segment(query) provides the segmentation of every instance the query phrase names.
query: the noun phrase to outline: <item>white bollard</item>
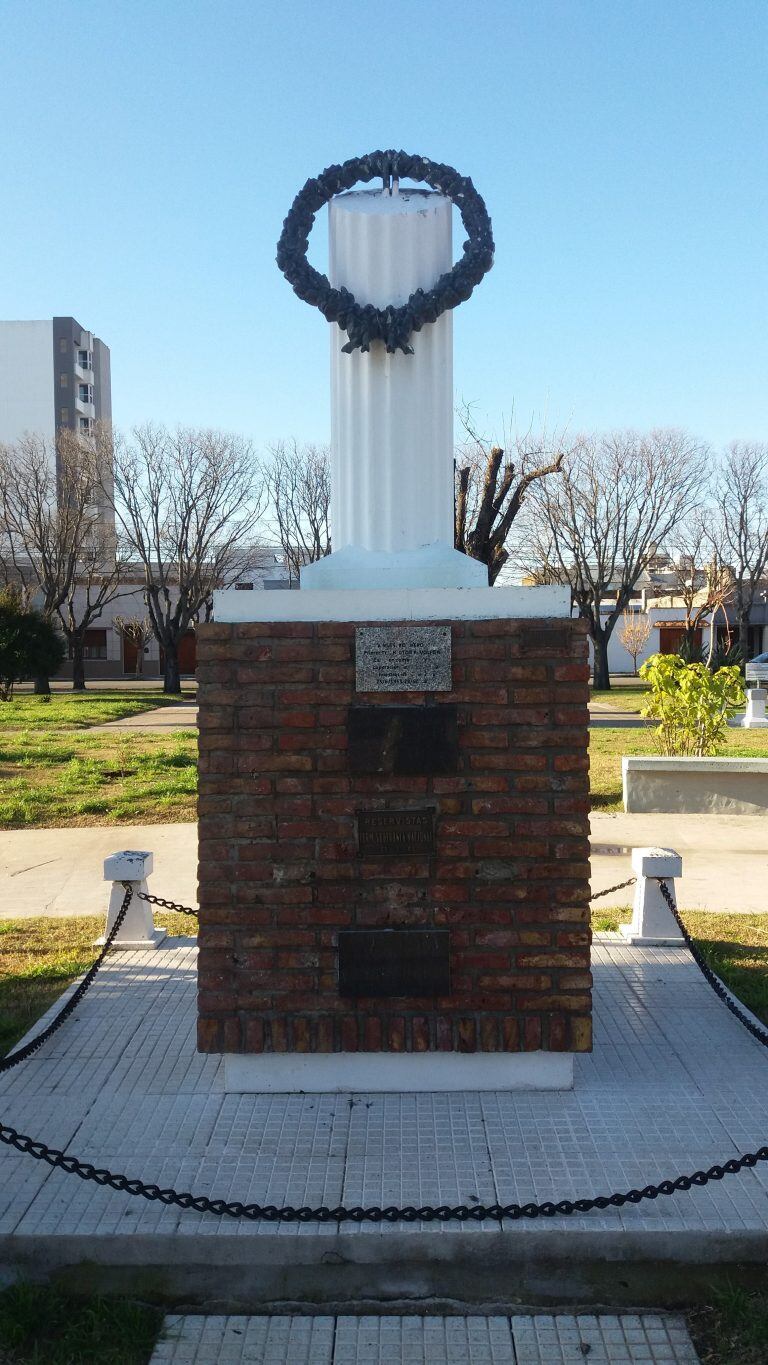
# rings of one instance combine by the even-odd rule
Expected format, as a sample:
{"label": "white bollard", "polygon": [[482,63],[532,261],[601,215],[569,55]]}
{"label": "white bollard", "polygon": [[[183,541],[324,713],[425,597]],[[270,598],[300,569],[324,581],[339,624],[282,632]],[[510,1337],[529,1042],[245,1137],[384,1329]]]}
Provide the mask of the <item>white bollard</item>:
{"label": "white bollard", "polygon": [[152,852],[127,850],[115,853],[104,860],[104,880],[112,882],[108,903],[105,933],[96,941],[98,945],[103,945],[113,925],[123,902],[126,890],[124,883],[129,883],[134,893],[124,920],[114,941],[114,947],[120,949],[155,949],[166,936],[166,930],[154,928],[151,904],[138,898],[137,892],[147,892],[147,878],[153,870],[153,856]]}
{"label": "white bollard", "polygon": [[760,687],[753,687],[747,691],[747,705],[746,712],[741,722],[742,728],[768,728],[768,717],[766,717],[766,701],[768,697],[768,690]]}
{"label": "white bollard", "polygon": [[674,879],[682,875],[682,857],[671,849],[645,847],[632,849],[632,866],[637,878],[631,924],[621,926],[621,931],[629,943],[638,946],[682,946],[684,941],[677,924],[663,897],[657,879],[663,878],[676,905]]}

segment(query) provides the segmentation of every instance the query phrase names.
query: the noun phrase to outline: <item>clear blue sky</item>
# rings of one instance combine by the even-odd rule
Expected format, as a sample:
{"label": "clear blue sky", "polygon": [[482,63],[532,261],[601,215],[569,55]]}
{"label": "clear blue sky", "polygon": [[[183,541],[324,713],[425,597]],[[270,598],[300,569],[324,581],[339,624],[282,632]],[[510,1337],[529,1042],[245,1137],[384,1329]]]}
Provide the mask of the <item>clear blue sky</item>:
{"label": "clear blue sky", "polygon": [[[275,242],[292,197],[309,174],[377,146],[400,146],[455,165],[474,179],[492,214],[497,246],[496,267],[455,317],[457,399],[471,400],[490,425],[514,412],[518,426],[542,420],[579,429],[678,424],[717,444],[733,437],[768,439],[768,5],[765,0],[524,0],[173,0],[1,0],[0,115],[3,136],[0,317],[33,318],[72,313],[112,347],[114,418],[120,426],[146,419],[229,427],[263,442],[283,434],[324,441],[328,433],[328,324],[294,295],[274,264]],[[324,268],[321,231],[312,256]]]}

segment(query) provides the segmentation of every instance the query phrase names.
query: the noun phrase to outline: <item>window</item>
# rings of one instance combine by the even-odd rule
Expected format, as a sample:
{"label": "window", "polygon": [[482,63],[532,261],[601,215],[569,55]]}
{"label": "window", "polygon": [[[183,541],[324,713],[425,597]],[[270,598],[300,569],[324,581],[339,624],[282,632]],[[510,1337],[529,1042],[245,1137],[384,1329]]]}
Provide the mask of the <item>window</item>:
{"label": "window", "polygon": [[60,423],[63,425],[67,425],[69,422],[69,411],[68,407],[62,407],[60,410]]}
{"label": "window", "polygon": [[62,337],[59,342],[60,352],[64,354],[68,353],[68,342],[67,338]]}
{"label": "window", "polygon": [[79,383],[79,400],[83,403],[93,403],[93,386],[85,383]]}
{"label": "window", "polygon": [[65,372],[60,375],[60,387],[63,389],[68,387],[69,377]]}
{"label": "window", "polygon": [[79,430],[82,432],[89,432],[91,429],[91,420],[87,417],[79,416]]}
{"label": "window", "polygon": [[85,349],[78,349],[78,362],[82,369],[86,369],[90,368],[89,357],[89,352]]}
{"label": "window", "polygon": [[240,582],[235,584],[235,590],[254,590],[254,583],[247,581],[245,582]]}
{"label": "window", "polygon": [[[106,629],[90,629],[85,631],[83,656],[86,660],[101,659],[107,659]],[[69,652],[69,658],[73,659],[73,649],[70,643]]]}

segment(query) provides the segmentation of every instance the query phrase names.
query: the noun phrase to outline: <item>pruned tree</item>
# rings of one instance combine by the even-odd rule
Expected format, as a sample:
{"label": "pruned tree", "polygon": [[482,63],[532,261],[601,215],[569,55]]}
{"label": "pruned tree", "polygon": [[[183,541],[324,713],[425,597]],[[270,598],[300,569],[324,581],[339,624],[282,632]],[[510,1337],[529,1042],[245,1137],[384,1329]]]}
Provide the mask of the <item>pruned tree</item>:
{"label": "pruned tree", "polygon": [[[684,614],[683,649],[691,649],[696,634],[707,621],[714,630],[713,620],[718,608],[722,608],[732,593],[732,574],[723,561],[718,527],[711,514],[711,507],[698,509],[678,527],[672,538],[673,561],[665,570],[666,588],[657,598],[661,604],[668,595],[670,607],[682,602]],[[709,488],[705,487],[702,491],[709,500]]]}
{"label": "pruned tree", "polygon": [[609,689],[608,644],[615,625],[627,608],[639,578],[676,527],[698,504],[703,482],[704,448],[684,431],[657,430],[645,435],[625,431],[584,439],[576,453],[564,463],[559,480],[539,480],[532,497],[528,554],[533,576],[539,580],[569,584],[580,615],[587,620],[594,649],[594,686]]}
{"label": "pruned tree", "polygon": [[751,610],[765,578],[768,567],[768,444],[737,441],[727,447],[720,463],[716,497],[717,524],[722,541],[722,555],[731,573],[731,599],[735,610],[739,646],[744,660],[749,657],[748,627]]}
{"label": "pruned tree", "polygon": [[465,437],[457,448],[455,464],[455,548],[488,565],[489,584],[493,585],[510,557],[508,541],[513,524],[520,513],[528,493],[538,481],[560,472],[568,451],[564,444],[548,441],[545,436],[534,438],[531,433],[513,440],[511,452],[479,435],[469,408],[465,406],[458,415]]}
{"label": "pruned tree", "polygon": [[268,516],[283,551],[291,581],[298,581],[302,567],[331,553],[330,514],[330,476],[328,447],[311,444],[301,445],[294,439],[274,443],[268,447],[269,455],[263,466],[263,474],[268,500]]}
{"label": "pruned tree", "polygon": [[254,525],[263,510],[263,485],[250,443],[239,436],[220,431],[179,428],[172,432],[162,427],[148,425],[134,430],[129,440],[116,440],[113,454],[115,517],[143,571],[145,599],[153,630],[164,652],[164,692],[180,692],[179,645],[182,638],[204,612],[214,590],[232,584],[245,568]]}
{"label": "pruned tree", "polygon": [[622,615],[621,626],[619,630],[619,639],[624,648],[630,655],[633,661],[633,673],[637,675],[637,659],[649,639],[653,629],[651,621],[647,613],[635,610],[625,609]]}
{"label": "pruned tree", "polygon": [[[59,430],[54,448],[41,436],[29,435],[0,450],[0,556],[6,581],[16,581],[49,621],[57,621],[64,633],[72,660],[74,690],[85,688],[84,645],[86,632],[108,603],[119,595],[119,572],[114,531],[101,490],[111,479],[109,443],[102,434],[84,439],[67,429]],[[35,690],[44,693],[50,691],[48,678],[35,679]]]}
{"label": "pruned tree", "polygon": [[152,622],[149,616],[137,617],[125,617],[117,615],[113,618],[113,627],[123,641],[127,641],[135,647],[136,653],[135,678],[143,677],[144,652],[147,645],[154,633]]}

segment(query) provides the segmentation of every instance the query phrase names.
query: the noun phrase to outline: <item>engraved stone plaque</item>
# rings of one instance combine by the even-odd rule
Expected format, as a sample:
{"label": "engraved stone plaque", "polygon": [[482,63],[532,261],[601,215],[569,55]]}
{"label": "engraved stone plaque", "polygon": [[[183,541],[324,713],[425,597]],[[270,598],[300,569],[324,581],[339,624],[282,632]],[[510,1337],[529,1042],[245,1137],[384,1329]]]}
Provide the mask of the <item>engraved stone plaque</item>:
{"label": "engraved stone plaque", "polygon": [[421,706],[352,705],[348,713],[348,757],[350,772],[361,774],[404,775],[441,775],[455,773],[458,768],[458,726],[457,707],[452,703]]}
{"label": "engraved stone plaque", "polygon": [[356,632],[356,691],[367,692],[450,691],[452,687],[451,646],[451,627],[447,624],[446,625],[408,626],[357,627]]}
{"label": "engraved stone plaque", "polygon": [[421,809],[368,811],[359,809],[357,817],[358,850],[361,856],[404,856],[413,855],[430,856],[434,851],[435,838],[434,833],[435,813],[434,808]]}
{"label": "engraved stone plaque", "polygon": [[338,937],[339,992],[340,996],[405,997],[445,996],[450,994],[449,929],[391,929],[387,930],[340,930]]}

